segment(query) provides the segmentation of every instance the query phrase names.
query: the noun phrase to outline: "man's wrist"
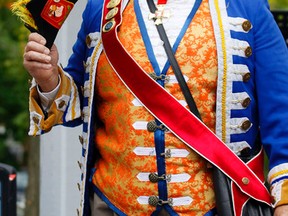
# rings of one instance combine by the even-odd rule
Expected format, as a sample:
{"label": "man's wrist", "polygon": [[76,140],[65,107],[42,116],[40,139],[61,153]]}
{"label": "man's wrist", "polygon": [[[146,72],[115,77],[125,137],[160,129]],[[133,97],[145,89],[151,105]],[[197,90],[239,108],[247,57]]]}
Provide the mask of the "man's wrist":
{"label": "man's wrist", "polygon": [[38,83],[39,89],[40,91],[44,93],[46,92],[50,92],[52,91],[58,86],[59,82],[59,75],[55,75],[57,76],[54,76],[47,80],[42,82],[40,82],[36,80],[37,85]]}

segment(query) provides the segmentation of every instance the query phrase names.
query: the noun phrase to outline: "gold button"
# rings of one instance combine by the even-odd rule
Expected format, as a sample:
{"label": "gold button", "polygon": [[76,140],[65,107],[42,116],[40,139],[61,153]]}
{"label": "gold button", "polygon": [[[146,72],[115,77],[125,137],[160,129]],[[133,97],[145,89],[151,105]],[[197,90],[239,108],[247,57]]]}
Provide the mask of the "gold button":
{"label": "gold button", "polygon": [[116,7],[112,9],[106,14],[105,19],[108,20],[112,19],[118,12],[118,8]]}
{"label": "gold button", "polygon": [[249,180],[247,177],[243,177],[242,179],[242,183],[245,185],[248,185],[250,181]]}
{"label": "gold button", "polygon": [[87,46],[89,47],[92,41],[90,36],[88,35],[87,34],[86,39],[85,41]]}
{"label": "gold button", "polygon": [[242,78],[243,78],[243,82],[248,82],[249,81],[251,77],[251,73],[249,72],[247,73],[245,73]]}
{"label": "gold button", "polygon": [[252,49],[249,45],[245,50],[245,55],[246,57],[250,57],[252,54]]}
{"label": "gold button", "polygon": [[103,28],[103,32],[108,32],[113,29],[116,23],[114,19],[111,20],[104,25]]}
{"label": "gold button", "polygon": [[35,124],[39,124],[39,118],[34,116],[32,119]]}
{"label": "gold button", "polygon": [[148,199],[149,206],[150,205],[157,207],[156,206],[158,205],[159,199],[157,196],[150,196]]}
{"label": "gold button", "polygon": [[248,97],[244,99],[241,104],[243,104],[241,105],[245,108],[249,106],[251,102],[251,99]]}
{"label": "gold button", "polygon": [[241,125],[241,129],[244,130],[248,130],[250,127],[251,126],[251,122],[249,120],[245,120]]}
{"label": "gold button", "polygon": [[66,104],[64,100],[63,100],[59,103],[58,107],[59,109],[63,108],[65,104]]}
{"label": "gold button", "polygon": [[109,9],[113,8],[120,4],[121,0],[112,0],[109,2],[108,3],[106,7]]}
{"label": "gold button", "polygon": [[246,20],[242,23],[242,27],[245,32],[247,32],[251,29],[252,25],[250,21]]}

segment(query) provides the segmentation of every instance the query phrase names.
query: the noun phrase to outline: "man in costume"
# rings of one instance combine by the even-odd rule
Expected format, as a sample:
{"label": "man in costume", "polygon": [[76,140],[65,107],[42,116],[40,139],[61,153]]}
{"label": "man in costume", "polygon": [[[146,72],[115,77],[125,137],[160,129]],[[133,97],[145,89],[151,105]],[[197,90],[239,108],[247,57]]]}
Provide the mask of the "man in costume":
{"label": "man in costume", "polygon": [[[262,189],[261,180],[242,171],[243,163],[234,161],[234,155],[239,155],[244,151],[253,152],[258,146],[256,140],[260,130],[261,141],[269,159],[269,171],[268,180],[275,210],[274,215],[280,216],[288,213],[288,57],[287,48],[265,0],[249,1],[201,0],[155,1],[158,6],[157,13],[151,13],[146,1],[89,0],[83,15],[83,22],[68,65],[64,70],[58,67],[58,54],[55,45],[50,50],[45,46],[46,40],[36,32],[31,34],[24,53],[24,66],[34,78],[30,93],[30,135],[39,135],[48,131],[55,125],[62,124],[68,126],[83,125],[83,133],[79,138],[83,146],[82,159],[79,163],[82,173],[80,185],[81,199],[78,215],[207,215],[215,215],[216,206],[211,164],[226,173],[244,194],[269,205],[269,197]],[[171,67],[156,28],[158,24],[163,24],[186,82],[196,102],[203,124],[186,108],[187,104],[175,75]],[[234,205],[234,215],[241,215],[242,208]],[[259,189],[255,194],[250,186],[255,184]],[[253,168],[250,162],[248,171]],[[229,151],[235,153],[231,157]]]}

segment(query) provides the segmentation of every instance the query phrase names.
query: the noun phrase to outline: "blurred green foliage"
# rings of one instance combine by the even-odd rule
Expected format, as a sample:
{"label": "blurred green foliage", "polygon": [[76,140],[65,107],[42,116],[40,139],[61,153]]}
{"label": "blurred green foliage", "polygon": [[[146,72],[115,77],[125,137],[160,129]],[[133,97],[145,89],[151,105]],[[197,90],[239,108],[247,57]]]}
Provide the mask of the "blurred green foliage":
{"label": "blurred green foliage", "polygon": [[270,2],[271,9],[288,9],[288,0],[268,0],[269,4]]}
{"label": "blurred green foliage", "polygon": [[1,31],[0,38],[0,71],[1,75],[0,84],[0,124],[6,128],[6,132],[0,135],[0,162],[8,163],[17,167],[19,165],[17,161],[14,160],[13,155],[10,154],[5,143],[8,136],[13,138],[17,141],[21,143],[26,139],[27,135],[29,119],[28,116],[28,74],[24,69],[22,65],[22,61],[24,41],[27,39],[28,32],[21,22],[12,15],[9,8],[9,4],[5,3],[1,0],[0,11],[0,27]]}

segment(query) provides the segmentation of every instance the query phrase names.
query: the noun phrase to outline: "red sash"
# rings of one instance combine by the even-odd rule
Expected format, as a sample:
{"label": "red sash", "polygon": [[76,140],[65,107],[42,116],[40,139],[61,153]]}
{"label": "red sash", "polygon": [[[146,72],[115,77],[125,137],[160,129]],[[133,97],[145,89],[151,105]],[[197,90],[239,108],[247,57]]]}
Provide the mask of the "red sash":
{"label": "red sash", "polygon": [[[211,131],[188,110],[184,107],[161,86],[150,77],[132,58],[119,41],[117,34],[117,29],[120,25],[122,20],[121,13],[121,6],[122,4],[120,0],[105,0],[103,8],[102,38],[104,51],[111,66],[115,72],[128,89],[136,96],[150,113],[168,128],[171,132],[192,149],[226,174],[237,186],[233,188],[233,192],[238,194],[242,205],[251,197],[261,202],[271,205],[270,195],[263,183],[250,168],[259,169],[255,163],[256,159],[246,164],[240,159]],[[241,206],[235,206],[235,211],[236,215],[241,215]],[[113,11],[113,16],[110,15]]]}

